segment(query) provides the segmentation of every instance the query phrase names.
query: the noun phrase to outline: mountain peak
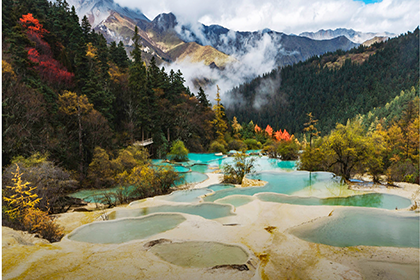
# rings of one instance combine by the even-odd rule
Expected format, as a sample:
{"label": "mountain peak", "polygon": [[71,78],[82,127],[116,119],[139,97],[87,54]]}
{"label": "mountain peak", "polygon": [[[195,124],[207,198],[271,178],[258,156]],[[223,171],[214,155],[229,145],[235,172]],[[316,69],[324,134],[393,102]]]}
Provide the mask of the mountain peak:
{"label": "mountain peak", "polygon": [[127,17],[136,21],[142,21],[151,22],[139,9],[131,9],[127,7],[122,7],[118,4],[111,0],[66,0],[70,6],[74,6],[78,15],[86,15],[93,28],[99,25],[103,21],[107,19],[111,14],[111,12],[115,12],[119,14],[124,17]]}
{"label": "mountain peak", "polygon": [[173,29],[178,23],[176,17],[173,13],[162,13],[155,17],[156,18],[152,21],[153,25],[161,31],[165,31],[169,29]]}

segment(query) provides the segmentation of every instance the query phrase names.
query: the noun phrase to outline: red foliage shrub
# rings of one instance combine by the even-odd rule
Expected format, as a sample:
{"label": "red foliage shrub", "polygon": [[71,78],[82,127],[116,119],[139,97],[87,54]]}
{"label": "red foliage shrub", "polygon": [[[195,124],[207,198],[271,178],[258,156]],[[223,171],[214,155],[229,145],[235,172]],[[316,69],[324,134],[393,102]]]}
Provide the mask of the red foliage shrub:
{"label": "red foliage shrub", "polygon": [[67,71],[67,69],[59,62],[53,58],[50,46],[47,42],[43,40],[43,35],[48,32],[38,20],[30,14],[23,15],[20,21],[23,27],[27,29],[28,38],[35,43],[35,48],[28,48],[28,58],[33,62],[38,64],[35,67],[43,80],[51,84],[71,86],[74,74]]}

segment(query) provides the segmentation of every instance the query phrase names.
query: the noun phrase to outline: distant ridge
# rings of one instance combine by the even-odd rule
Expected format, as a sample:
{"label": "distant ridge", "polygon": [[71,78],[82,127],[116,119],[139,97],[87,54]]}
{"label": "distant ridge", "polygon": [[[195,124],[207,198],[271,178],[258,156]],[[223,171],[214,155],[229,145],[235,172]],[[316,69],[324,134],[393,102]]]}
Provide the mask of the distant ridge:
{"label": "distant ridge", "polygon": [[375,37],[385,37],[387,38],[396,36],[395,34],[387,32],[364,32],[356,31],[352,29],[339,28],[334,30],[329,29],[327,30],[322,29],[316,32],[302,32],[299,36],[307,37],[316,40],[323,40],[335,38],[340,36],[344,36],[354,43],[360,44]]}

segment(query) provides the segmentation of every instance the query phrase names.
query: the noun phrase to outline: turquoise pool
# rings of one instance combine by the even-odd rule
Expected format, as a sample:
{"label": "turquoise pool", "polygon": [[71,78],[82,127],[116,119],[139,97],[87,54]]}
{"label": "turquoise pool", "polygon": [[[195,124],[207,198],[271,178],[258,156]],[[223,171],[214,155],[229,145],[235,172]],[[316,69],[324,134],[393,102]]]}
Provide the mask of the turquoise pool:
{"label": "turquoise pool", "polygon": [[341,186],[339,178],[334,177],[332,173],[322,172],[312,172],[311,177],[309,177],[309,172],[303,171],[281,172],[267,171],[269,172],[260,172],[253,175],[248,175],[247,178],[254,179],[259,179],[268,182],[264,187],[252,187],[221,190],[217,192],[213,195],[205,198],[204,201],[214,201],[218,199],[232,195],[247,195],[251,196],[257,193],[268,192],[286,194],[290,194],[315,184],[325,184],[330,187],[337,187]]}
{"label": "turquoise pool", "polygon": [[154,198],[164,200],[170,201],[177,202],[191,203],[195,203],[200,201],[200,196],[208,194],[213,192],[209,189],[205,188],[200,188],[198,189],[193,189],[181,190],[175,191],[168,195],[160,196]]}
{"label": "turquoise pool", "polygon": [[93,243],[102,243],[109,244],[122,243],[138,239],[143,239],[148,237],[174,228],[184,221],[186,220],[181,214],[156,214],[150,216],[135,218],[131,218],[109,221],[96,222],[85,225],[74,230],[68,237],[70,240]]}
{"label": "turquoise pool", "polygon": [[239,207],[243,205],[247,204],[253,201],[254,199],[254,197],[252,196],[240,195],[234,195],[219,199],[214,202],[224,204],[229,204],[235,207]]}
{"label": "turquoise pool", "polygon": [[298,227],[290,231],[293,235],[310,242],[319,243],[339,247],[343,247],[363,245],[370,246],[409,247],[419,248],[420,225],[419,222],[420,215],[408,212],[391,212],[386,210],[370,209],[345,208],[336,210],[331,217],[326,217],[318,220]]}
{"label": "turquoise pool", "polygon": [[208,176],[202,173],[196,172],[189,172],[185,173],[181,173],[183,178],[175,183],[176,186],[187,184],[199,183],[208,179]]}
{"label": "turquoise pool", "polygon": [[[103,198],[104,194],[115,193],[121,188],[127,195],[134,187],[113,187],[115,188],[104,189],[100,189],[82,190],[69,195],[69,196],[77,198],[82,199],[87,202],[94,203],[101,203]],[[196,172],[189,172],[185,173],[181,173],[183,178],[174,184],[178,186],[180,185],[187,184],[198,183],[208,179],[208,176],[204,174]],[[189,202],[191,201],[186,201]]]}
{"label": "turquoise pool", "polygon": [[149,250],[162,259],[173,264],[184,267],[197,267],[202,268],[233,264],[245,264],[249,257],[248,253],[240,246],[215,242],[201,241],[183,241],[185,242],[163,243],[154,246]]}
{"label": "turquoise pool", "polygon": [[235,215],[232,211],[232,205],[224,205],[212,203],[199,203],[201,204],[185,205],[163,205],[150,207],[146,207],[134,209],[124,209],[116,210],[108,214],[109,219],[113,220],[128,217],[137,217],[155,213],[172,212],[183,213],[200,216],[206,219],[215,219],[228,216]]}
{"label": "turquoise pool", "polygon": [[411,200],[403,197],[388,194],[370,193],[345,197],[315,198],[317,197],[301,197],[278,194],[270,193],[260,193],[255,196],[262,201],[302,205],[336,205],[347,206],[368,207],[388,209],[390,210],[408,208],[411,204]]}

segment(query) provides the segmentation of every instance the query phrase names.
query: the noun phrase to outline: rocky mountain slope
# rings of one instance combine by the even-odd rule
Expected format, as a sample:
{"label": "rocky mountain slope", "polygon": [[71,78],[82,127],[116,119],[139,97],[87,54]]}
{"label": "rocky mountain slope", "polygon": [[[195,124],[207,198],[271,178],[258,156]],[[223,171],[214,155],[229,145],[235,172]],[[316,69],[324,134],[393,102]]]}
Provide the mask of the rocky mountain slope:
{"label": "rocky mountain slope", "polygon": [[275,66],[289,65],[306,59],[310,57],[339,49],[347,50],[356,46],[356,44],[343,37],[335,38],[331,40],[311,40],[304,37],[284,34],[266,29],[261,31],[251,32],[237,32],[217,25],[205,26],[197,22],[198,26],[180,25],[173,13],[161,14],[151,21],[139,10],[134,10],[123,8],[111,0],[69,0],[69,5],[74,5],[79,16],[87,15],[90,22],[95,30],[102,33],[108,41],[123,41],[125,45],[131,45],[131,38],[133,34],[135,25],[139,26],[145,52],[156,56],[164,60],[171,62],[178,59],[182,61],[188,56],[191,62],[202,62],[206,65],[213,64],[220,68],[248,54],[260,54],[259,58],[264,61],[275,60]]}
{"label": "rocky mountain slope", "polygon": [[301,61],[305,60],[310,57],[339,49],[348,50],[358,45],[349,40],[344,36],[333,38],[329,40],[314,40],[299,36],[285,34],[267,29],[253,32],[239,32],[227,29],[221,26],[217,25],[193,27],[190,25],[178,28],[181,38],[187,41],[192,41],[202,45],[209,45],[229,55],[232,55],[238,58],[250,53],[263,53],[263,60],[275,60],[277,66],[289,65]]}

